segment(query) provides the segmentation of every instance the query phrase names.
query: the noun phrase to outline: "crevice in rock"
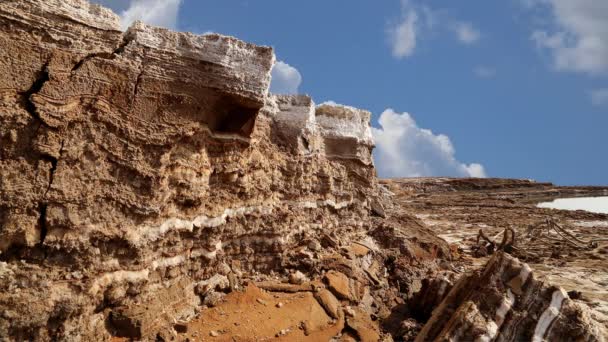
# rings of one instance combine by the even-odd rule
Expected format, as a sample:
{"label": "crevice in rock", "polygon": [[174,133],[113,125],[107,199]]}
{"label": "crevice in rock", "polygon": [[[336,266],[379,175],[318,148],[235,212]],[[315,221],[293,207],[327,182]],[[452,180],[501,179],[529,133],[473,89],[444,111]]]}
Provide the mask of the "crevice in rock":
{"label": "crevice in rock", "polygon": [[97,53],[88,54],[75,64],[71,70],[72,73],[78,71],[84,64],[86,62],[94,58],[101,58],[111,60],[115,58],[115,56],[113,53],[105,52],[95,52]]}
{"label": "crevice in rock", "polygon": [[133,101],[135,101],[135,99],[137,96],[139,92],[139,88],[141,83],[144,71],[144,67],[142,63],[142,66],[140,70],[136,79],[136,80],[133,93]]}
{"label": "crevice in rock", "polygon": [[48,126],[42,120],[38,114],[36,106],[30,97],[36,93],[40,92],[45,83],[50,80],[48,69],[48,60],[42,67],[37,76],[35,81],[34,81],[29,89],[25,91],[20,93],[23,98],[25,102],[25,110],[38,122],[44,126]]}
{"label": "crevice in rock", "polygon": [[340,331],[341,336],[347,336],[355,338],[357,338],[357,340],[361,341],[363,340],[359,333],[354,329],[347,324],[345,320],[345,322],[344,327],[341,332]]}
{"label": "crevice in rock", "polygon": [[[44,202],[39,202],[38,206],[39,216],[40,238],[39,244],[43,245],[48,232],[46,219],[47,215],[47,211],[48,203]],[[65,140],[62,140],[59,152],[59,156],[58,158],[48,155],[42,156],[42,159],[50,161],[51,165],[49,176],[49,182],[46,190],[43,196],[45,199],[53,183],[54,179],[54,175],[56,171],[59,160],[63,151]]]}
{"label": "crevice in rock", "polygon": [[147,49],[144,48],[140,66],[138,74],[136,78],[134,87],[133,88],[133,95],[131,101],[131,110],[135,109],[134,108],[135,101],[139,93],[140,87],[145,69],[145,62],[147,53]]}
{"label": "crevice in rock", "polygon": [[130,35],[128,34],[123,34],[122,41],[119,45],[114,51],[113,54],[116,55],[120,55],[124,50],[127,45],[135,39]]}
{"label": "crevice in rock", "polygon": [[250,105],[245,104],[239,98],[227,96],[222,96],[215,105],[212,117],[208,118],[207,124],[211,131],[217,133],[222,133],[237,134],[248,138],[252,133],[255,122],[259,112],[259,109]]}
{"label": "crevice in rock", "polygon": [[38,206],[39,216],[40,237],[39,244],[43,245],[47,235],[48,231],[46,222],[47,214],[47,210],[48,204],[43,202],[40,202]]}
{"label": "crevice in rock", "polygon": [[49,182],[46,190],[44,194],[45,198],[52,185],[54,180],[54,175],[56,171],[59,159],[60,159],[63,152],[63,151],[65,140],[62,140],[61,143],[59,153],[59,157],[57,158],[54,157],[49,155],[45,155],[44,154],[43,159],[48,160],[51,164],[50,172],[49,177]]}
{"label": "crevice in rock", "polygon": [[108,318],[106,321],[106,328],[113,336],[138,340],[140,340],[142,336],[141,327],[136,324],[129,317],[125,316],[119,311],[111,311],[108,316]]}
{"label": "crevice in rock", "polygon": [[94,58],[101,58],[109,60],[113,60],[124,51],[125,47],[133,40],[131,36],[123,35],[123,39],[117,48],[111,52],[97,52],[89,54],[85,56],[74,65],[71,71],[73,73],[77,71],[88,61]]}

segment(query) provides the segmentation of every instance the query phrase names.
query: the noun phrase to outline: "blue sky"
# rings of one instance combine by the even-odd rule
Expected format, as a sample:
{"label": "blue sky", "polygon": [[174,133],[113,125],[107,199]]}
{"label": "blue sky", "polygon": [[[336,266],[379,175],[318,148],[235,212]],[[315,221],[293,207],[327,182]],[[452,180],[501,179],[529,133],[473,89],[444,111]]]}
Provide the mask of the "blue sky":
{"label": "blue sky", "polygon": [[281,65],[275,69],[272,91],[309,93],[317,103],[332,101],[370,110],[377,144],[376,163],[381,176],[403,176],[438,175],[530,178],[562,184],[608,184],[608,159],[605,151],[608,146],[608,10],[607,0],[573,0],[437,1],[432,0],[388,1],[350,0],[337,1],[155,0],[99,0],[112,8],[127,21],[139,18],[148,23],[201,34],[210,31],[231,35],[254,43],[273,46]]}

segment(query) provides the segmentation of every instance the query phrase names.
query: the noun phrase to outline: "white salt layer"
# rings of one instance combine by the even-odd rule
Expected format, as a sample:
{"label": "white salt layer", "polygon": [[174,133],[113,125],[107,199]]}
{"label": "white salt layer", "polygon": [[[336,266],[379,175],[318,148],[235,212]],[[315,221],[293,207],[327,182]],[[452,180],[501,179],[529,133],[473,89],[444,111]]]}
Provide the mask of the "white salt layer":
{"label": "white salt layer", "polygon": [[591,212],[598,213],[608,214],[608,197],[581,197],[579,198],[566,198],[556,199],[550,202],[544,202],[536,205],[541,208],[546,208],[566,210],[583,210]]}

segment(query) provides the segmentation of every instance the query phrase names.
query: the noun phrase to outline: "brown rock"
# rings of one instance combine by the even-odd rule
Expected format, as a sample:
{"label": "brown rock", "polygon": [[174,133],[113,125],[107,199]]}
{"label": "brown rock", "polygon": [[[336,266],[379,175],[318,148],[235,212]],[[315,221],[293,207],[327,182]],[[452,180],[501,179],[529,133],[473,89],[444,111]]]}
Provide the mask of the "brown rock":
{"label": "brown rock", "polygon": [[351,243],[350,249],[353,254],[358,257],[362,257],[367,255],[370,251],[370,249],[366,247],[359,243],[353,243],[352,245]]}
{"label": "brown rock", "polygon": [[334,271],[327,271],[324,278],[329,288],[338,299],[352,300],[353,296],[350,289],[350,280],[347,276],[340,272]]}
{"label": "brown rock", "polygon": [[[199,283],[198,294],[226,291],[225,277],[231,290],[241,289],[237,280],[256,270],[262,277],[282,270],[287,262],[295,269],[310,269],[316,261],[309,250],[306,258],[290,254],[302,237],[293,233],[321,219],[327,227],[347,227],[353,234],[366,232],[359,222],[342,222],[342,218],[357,217],[359,221],[369,219],[366,201],[377,192],[371,155],[370,112],[328,103],[318,108],[309,96],[272,96],[268,91],[275,56],[272,49],[218,34],[193,35],[136,23],[123,33],[118,15],[83,0],[25,0],[0,2],[0,176],[0,259],[14,275],[0,278],[0,307],[9,309],[0,316],[0,336],[10,340],[77,340],[108,339],[111,332],[105,325],[104,311],[113,310],[113,319],[146,338],[162,331],[164,335],[198,300],[184,293],[184,303],[165,293],[177,281],[190,288]],[[312,248],[321,253],[328,240],[316,229],[308,229]],[[221,287],[203,283],[216,274],[222,277]],[[343,243],[332,230],[330,243]],[[46,279],[42,282],[32,282],[33,276]],[[301,283],[307,278],[303,273],[296,282]]]}
{"label": "brown rock", "polygon": [[162,312],[171,317],[177,317],[182,318],[194,316],[194,310],[200,303],[191,284],[184,280],[175,282],[170,286],[156,292],[152,296],[148,295],[140,296],[137,302],[130,300],[124,300],[121,305],[114,309],[110,317],[111,323],[118,331],[121,336],[125,336],[136,339],[149,338],[151,332],[163,330],[166,321],[159,320],[158,313]]}
{"label": "brown rock", "polygon": [[316,299],[319,303],[325,310],[327,314],[331,317],[335,319],[339,318],[341,314],[341,309],[340,302],[336,298],[329,290],[325,289],[321,289],[314,294]]}
{"label": "brown rock", "polygon": [[346,324],[352,329],[356,332],[359,341],[364,342],[380,341],[380,334],[378,325],[376,322],[372,321],[370,315],[366,312],[358,308],[354,308],[355,315],[346,318]]}
{"label": "brown rock", "polygon": [[219,292],[213,291],[209,291],[205,296],[203,302],[203,304],[209,307],[214,307],[220,304],[224,298],[226,294]]}
{"label": "brown rock", "polygon": [[256,282],[255,285],[260,288],[272,292],[287,292],[291,293],[300,292],[312,291],[312,287],[310,283],[300,284],[301,285],[281,283],[270,281],[266,281],[264,282]]}
{"label": "brown rock", "polygon": [[[70,341],[109,340],[118,335],[135,339],[174,338],[175,329],[185,331],[181,337],[247,335],[244,340],[271,338],[282,329],[293,329],[282,339],[301,340],[305,332],[291,328],[309,320],[308,339],[326,341],[344,331],[345,316],[334,293],[367,309],[349,316],[348,337],[372,341],[378,332],[368,313],[388,317],[402,296],[412,296],[423,280],[437,275],[437,259],[453,260],[450,246],[420,220],[408,214],[439,207],[428,188],[451,194],[457,189],[477,189],[485,183],[502,191],[515,185],[549,190],[551,186],[522,181],[480,180],[395,180],[410,199],[389,204],[395,185],[381,197],[371,156],[373,144],[367,111],[328,103],[317,106],[308,95],[279,96],[268,93],[275,56],[272,49],[218,34],[193,35],[136,23],[123,33],[118,15],[83,0],[17,0],[0,2],[0,216],[0,340]],[[537,323],[555,294],[560,315],[546,331],[546,338],[599,339],[591,315],[550,287],[510,280],[520,269],[507,262],[488,265],[486,274],[464,282],[451,291],[463,295],[438,305],[445,318],[431,317],[424,334],[448,339],[462,332],[465,338],[488,331],[488,321],[511,297],[507,289],[528,299],[512,315],[519,323],[503,322],[499,332],[511,338]],[[307,271],[290,276],[291,285],[272,285],[277,292],[270,294],[252,286],[284,274],[285,269]],[[520,213],[529,211],[530,205],[507,199],[487,204],[485,196],[481,204]],[[355,241],[373,241],[373,263],[364,248],[347,248]],[[331,291],[311,277],[325,270],[335,270],[327,276]],[[489,225],[500,226],[504,210],[487,215]],[[444,203],[475,203],[459,196]],[[180,326],[199,314],[198,326]],[[200,297],[214,307],[201,310]],[[597,218],[578,212],[572,218]],[[239,281],[250,285],[241,292]],[[255,305],[255,312],[242,311]]]}
{"label": "brown rock", "polygon": [[343,334],[342,335],[339,340],[339,341],[344,342],[355,342],[359,341],[358,338],[349,332],[347,332]]}
{"label": "brown rock", "polygon": [[385,218],[386,218],[386,213],[383,205],[377,200],[375,199],[371,201],[371,209],[373,214],[380,217]]}
{"label": "brown rock", "polygon": [[[490,339],[520,340],[525,336],[530,336],[534,339],[551,341],[567,339],[573,335],[569,327],[576,326],[581,328],[577,335],[584,341],[601,340],[601,328],[589,316],[589,309],[579,305],[570,299],[563,289],[545,285],[542,281],[535,279],[529,266],[507,254],[499,251],[489,260],[484,269],[460,279],[435,310],[417,337],[415,341],[440,340],[448,340],[455,336],[463,340]],[[519,296],[515,291],[521,291]]]}

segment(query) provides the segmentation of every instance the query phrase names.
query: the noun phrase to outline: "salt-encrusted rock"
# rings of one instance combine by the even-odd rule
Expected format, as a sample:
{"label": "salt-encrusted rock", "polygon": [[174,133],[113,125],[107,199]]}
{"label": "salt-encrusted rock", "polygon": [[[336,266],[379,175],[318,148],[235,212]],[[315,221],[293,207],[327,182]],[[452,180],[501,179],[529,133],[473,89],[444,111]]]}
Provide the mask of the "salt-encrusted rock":
{"label": "salt-encrusted rock", "polygon": [[[177,82],[194,103],[189,103],[186,108],[196,109],[193,105],[200,105],[199,114],[204,114],[206,105],[214,106],[218,113],[209,114],[208,120],[201,118],[212,130],[227,130],[231,127],[220,127],[223,125],[246,124],[251,117],[246,117],[248,110],[255,112],[261,107],[267,94],[270,81],[270,71],[276,59],[271,48],[247,43],[233,37],[216,34],[197,35],[185,32],[174,32],[166,29],[150,26],[140,22],[136,22],[126,31],[125,38],[128,42],[133,43],[134,53],[133,59],[141,58],[143,64],[141,77],[160,81],[167,84],[150,90],[154,91],[164,90],[175,95],[175,91],[169,87]],[[196,86],[220,92],[208,94],[194,92]],[[210,103],[196,102],[204,94]],[[165,67],[172,64],[171,68]]]}
{"label": "salt-encrusted rock", "polygon": [[289,283],[292,284],[300,285],[309,280],[302,272],[298,271],[294,272],[289,275]]}
{"label": "salt-encrusted rock", "polygon": [[588,309],[573,302],[563,289],[549,286],[536,279],[528,265],[521,262],[507,254],[500,252],[491,257],[484,269],[459,280],[437,308],[433,312],[431,317],[417,337],[415,341],[445,341],[450,340],[473,341],[572,341],[602,341],[603,337],[599,325],[589,317]]}
{"label": "salt-encrusted rock", "polygon": [[[307,96],[272,96],[267,92],[274,58],[272,50],[218,34],[198,35],[175,32],[138,23],[122,33],[117,14],[82,0],[9,0],[0,2],[0,214],[0,340],[110,340],[113,336],[145,340],[174,338],[176,322],[187,322],[200,311],[202,297],[208,305],[222,305],[223,293],[255,280],[270,291],[311,292],[336,321],[332,337],[343,331],[344,317],[339,300],[319,281],[323,272],[339,277],[328,281],[335,292],[359,305],[349,317],[347,334],[376,341],[378,322],[370,319],[390,316],[391,310],[418,289],[421,281],[437,273],[436,259],[450,257],[448,244],[408,214],[398,213],[381,197],[371,157],[370,112],[333,104],[317,105]],[[286,270],[301,270],[300,285],[277,284]],[[560,315],[585,318],[585,313],[564,299]],[[571,321],[557,318],[549,331],[559,331]],[[544,292],[530,303],[546,304],[550,295]],[[566,336],[588,336],[585,323],[580,331]],[[528,311],[542,315],[544,309],[531,305]],[[225,330],[213,330],[210,336],[224,336]],[[383,214],[373,200],[383,199]],[[511,292],[517,295],[518,284],[511,284]],[[349,248],[356,241],[367,247]],[[553,309],[544,318],[550,320]]]}
{"label": "salt-encrusted rock", "polygon": [[273,117],[275,122],[276,132],[272,136],[282,143],[294,149],[299,153],[306,154],[322,152],[322,142],[319,134],[315,114],[315,104],[309,96],[303,95],[276,95],[272,97],[276,102],[278,109],[276,113]]}
{"label": "salt-encrusted rock", "polygon": [[[313,101],[305,97],[272,98],[268,93],[271,69],[275,60],[273,50],[217,34],[198,35],[179,33],[138,23],[121,33],[118,15],[82,0],[22,0],[0,2],[0,258],[15,275],[0,278],[0,309],[0,338],[23,340],[103,339],[115,334],[148,338],[174,324],[172,320],[188,314],[196,303],[195,285],[219,273],[242,276],[254,271],[268,273],[310,264],[311,260],[295,256],[304,235],[314,241],[325,230],[339,231],[346,241],[366,229],[361,223],[370,217],[367,199],[377,194],[373,164],[325,155]],[[369,121],[354,116],[339,119],[351,126],[369,125]],[[189,302],[172,301],[175,283]],[[145,311],[146,306],[166,309],[167,315],[157,316]]]}
{"label": "salt-encrusted rock", "polygon": [[371,153],[374,143],[369,123],[371,118],[371,113],[367,111],[333,103],[324,103],[317,106],[315,114],[322,138],[323,137],[326,155],[336,158],[355,159],[360,161],[365,164],[369,165],[373,163]]}

